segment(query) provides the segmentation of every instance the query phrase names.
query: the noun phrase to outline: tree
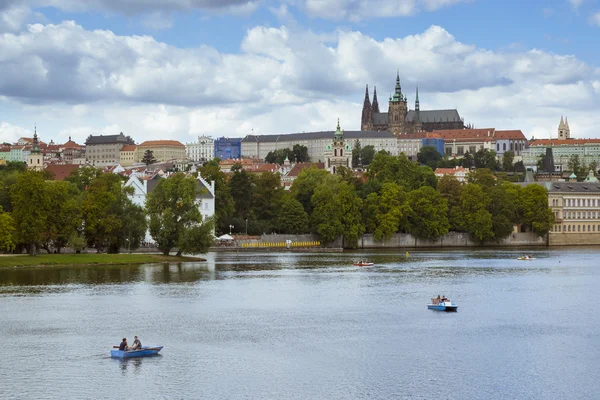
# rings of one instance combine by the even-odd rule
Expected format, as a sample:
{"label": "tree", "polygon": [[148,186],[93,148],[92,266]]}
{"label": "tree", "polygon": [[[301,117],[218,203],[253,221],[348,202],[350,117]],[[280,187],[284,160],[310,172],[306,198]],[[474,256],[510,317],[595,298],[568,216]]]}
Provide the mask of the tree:
{"label": "tree", "polygon": [[441,194],[431,187],[424,186],[409,193],[407,198],[407,202],[408,214],[407,212],[408,231],[415,237],[426,239],[436,239],[448,233],[449,229],[448,214],[448,202]]}
{"label": "tree", "polygon": [[50,209],[55,211],[48,213],[45,228],[41,236],[41,246],[50,254],[54,248],[59,254],[63,247],[67,246],[71,236],[76,233],[81,226],[83,221],[81,205],[81,197],[76,185],[66,181],[47,181],[45,187]]}
{"label": "tree", "polygon": [[481,149],[475,153],[474,158],[474,164],[475,168],[486,168],[493,171],[498,169],[498,165],[496,157],[496,152],[492,150],[486,149]]}
{"label": "tree", "polygon": [[196,203],[199,192],[197,180],[191,176],[186,176],[182,173],[177,173],[166,179],[161,179],[156,187],[147,197],[146,206],[150,221],[150,233],[156,242],[160,251],[167,256],[173,247],[178,247],[178,257],[185,251],[206,252],[212,241],[212,225],[210,221],[206,221],[206,227],[202,226],[202,215]]}
{"label": "tree", "polygon": [[457,231],[461,229],[462,222],[461,221],[461,195],[463,186],[453,175],[444,175],[438,182],[438,190],[443,197],[448,201],[448,212],[449,230]]}
{"label": "tree", "polygon": [[321,184],[314,189],[314,193],[311,198],[312,208],[314,209],[310,217],[311,231],[316,232],[320,237],[322,242],[329,243],[337,239],[343,232],[343,224],[342,226],[340,211],[335,200],[335,194],[332,186]]}
{"label": "tree", "polygon": [[393,234],[397,233],[406,214],[405,201],[406,196],[401,186],[392,182],[383,184],[379,193],[375,192],[369,194],[364,202],[363,215],[367,232],[372,232],[376,241],[389,240]]}
{"label": "tree", "polygon": [[294,198],[290,195],[286,194],[280,210],[279,221],[279,228],[282,233],[295,234],[303,234],[308,232],[308,216],[299,201]]}
{"label": "tree", "polygon": [[469,169],[473,168],[474,164],[474,158],[472,154],[471,155],[468,151],[466,152],[465,152],[463,157],[461,161],[461,166],[465,168],[469,168]]}
{"label": "tree", "polygon": [[548,205],[548,201],[546,189],[544,187],[537,185],[528,185],[522,189],[523,223],[530,228],[538,237],[544,237],[550,230],[554,224],[554,214]]}
{"label": "tree", "polygon": [[308,154],[308,149],[305,145],[295,144],[292,149],[293,155],[293,159],[289,160],[298,163],[302,163],[309,162],[310,158]]}
{"label": "tree", "polygon": [[509,172],[513,171],[514,167],[514,155],[515,157],[514,151],[510,150],[505,152],[504,151],[502,162],[502,167],[504,171]]}
{"label": "tree", "polygon": [[360,153],[361,157],[361,163],[363,166],[367,166],[371,163],[374,158],[375,154],[375,149],[373,145],[367,145],[362,148]]}
{"label": "tree", "polygon": [[485,168],[479,168],[469,173],[467,179],[470,184],[475,184],[480,185],[484,187],[494,187],[497,183],[497,179],[489,169]]}
{"label": "tree", "polygon": [[11,191],[11,198],[13,210],[12,215],[16,227],[15,236],[16,242],[25,245],[29,255],[36,255],[42,239],[42,235],[46,227],[46,223],[49,213],[53,211],[50,207],[50,201],[47,190],[45,190],[46,184],[42,173],[31,170],[21,173],[18,177],[16,182]]}
{"label": "tree", "polygon": [[352,154],[352,165],[356,167],[361,166],[362,166],[361,153],[362,147],[359,139],[356,139],[356,140],[353,147]]}
{"label": "tree", "polygon": [[430,168],[435,169],[440,161],[442,160],[443,156],[437,150],[434,146],[423,146],[417,155],[417,160],[420,164],[429,166]]}
{"label": "tree", "polygon": [[121,179],[117,174],[104,173],[91,181],[89,186],[84,192],[82,207],[84,233],[88,247],[93,247],[99,252],[117,253],[126,244],[132,230],[145,228],[145,217],[139,206],[134,205],[128,196],[133,190],[129,187],[123,187]]}
{"label": "tree", "polygon": [[153,155],[153,151],[151,150],[146,150],[141,161],[147,166],[156,162],[156,160]]}
{"label": "tree", "polygon": [[12,217],[9,213],[5,212],[0,208],[0,250],[11,251],[15,248],[15,244],[13,240],[13,235],[15,231],[15,226],[14,221]]}
{"label": "tree", "polygon": [[491,201],[491,199],[481,186],[476,184],[468,184],[462,189],[461,198],[461,228],[468,233],[471,239],[475,241],[483,242],[494,238],[492,215],[487,210]]}
{"label": "tree", "polygon": [[260,220],[274,220],[278,214],[283,199],[284,189],[281,184],[280,173],[265,172],[254,177],[252,199],[252,215]]}
{"label": "tree", "polygon": [[98,178],[102,175],[102,171],[100,169],[89,166],[85,166],[75,170],[71,172],[70,176],[65,179],[67,181],[72,183],[76,185],[80,192],[83,192],[86,188],[90,186],[92,180]]}
{"label": "tree", "polygon": [[252,210],[252,201],[255,187],[252,178],[245,170],[236,169],[228,182],[230,192],[233,199],[236,213],[235,214],[245,219],[251,217],[250,214]]}
{"label": "tree", "polygon": [[494,240],[499,241],[509,236],[513,231],[514,225],[519,222],[521,211],[521,204],[520,187],[514,184],[507,182],[502,183],[487,189],[491,200],[489,204],[488,210],[492,216],[492,229],[494,233]]}
{"label": "tree", "polygon": [[301,171],[293,182],[291,189],[292,194],[302,205],[308,215],[312,215],[313,208],[312,197],[317,187],[322,184],[333,185],[339,181],[339,177],[331,174],[325,170],[310,167]]}
{"label": "tree", "polygon": [[437,185],[437,178],[430,168],[411,161],[403,154],[399,156],[391,156],[385,152],[379,151],[376,155],[368,170],[367,175],[370,180],[376,180],[381,183],[392,182],[400,184],[408,191],[413,190],[422,186],[431,186],[435,188]]}
{"label": "tree", "polygon": [[593,160],[589,165],[589,169],[593,171],[595,176],[598,172],[598,164],[596,160]]}
{"label": "tree", "polygon": [[337,207],[341,215],[341,222],[343,233],[344,247],[349,248],[358,248],[358,241],[364,232],[364,227],[361,216],[362,201],[355,191],[353,186],[347,182],[340,182],[336,187],[336,199]]}

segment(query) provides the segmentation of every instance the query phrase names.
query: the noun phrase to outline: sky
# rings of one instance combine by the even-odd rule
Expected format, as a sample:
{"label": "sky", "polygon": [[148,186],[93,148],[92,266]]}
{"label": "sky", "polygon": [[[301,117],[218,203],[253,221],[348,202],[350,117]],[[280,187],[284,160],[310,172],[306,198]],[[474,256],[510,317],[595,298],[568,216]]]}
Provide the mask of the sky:
{"label": "sky", "polygon": [[139,143],[153,139],[173,139],[190,144],[200,135],[240,137],[247,135],[335,130],[338,117],[343,130],[359,130],[365,86],[377,87],[381,111],[387,110],[387,97],[393,92],[397,70],[411,109],[418,84],[421,110],[457,108],[465,122],[478,128],[521,129],[528,138],[555,138],[561,116],[568,117],[572,138],[600,138],[600,0],[92,0],[0,0],[0,142],[14,142],[36,129],[41,141],[63,143],[70,138],[82,144],[89,135],[126,133]]}

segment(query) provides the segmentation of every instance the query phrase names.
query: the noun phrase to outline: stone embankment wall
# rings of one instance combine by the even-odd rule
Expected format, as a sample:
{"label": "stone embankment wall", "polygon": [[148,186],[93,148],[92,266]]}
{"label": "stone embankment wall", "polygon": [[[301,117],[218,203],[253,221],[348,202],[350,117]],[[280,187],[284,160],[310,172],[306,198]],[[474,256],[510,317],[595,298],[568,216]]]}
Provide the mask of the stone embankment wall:
{"label": "stone embankment wall", "polygon": [[600,232],[596,233],[595,232],[587,233],[573,233],[570,232],[566,233],[551,233],[549,236],[549,246],[573,246],[596,245],[600,245]]}
{"label": "stone embankment wall", "polygon": [[[359,241],[358,247],[363,249],[390,248],[440,248],[463,247],[481,247],[481,243],[471,241],[466,233],[452,232],[437,240],[428,240],[418,239],[408,234],[398,233],[392,236],[389,240],[381,242],[375,240],[372,234],[365,234]],[[495,247],[528,246],[547,246],[546,239],[538,237],[530,232],[525,233],[515,233],[499,243],[495,242],[485,243],[484,246]],[[291,240],[295,242],[300,241],[315,241],[319,239],[316,235],[262,235],[260,241],[269,242]],[[326,247],[343,247],[343,240],[340,238]]]}

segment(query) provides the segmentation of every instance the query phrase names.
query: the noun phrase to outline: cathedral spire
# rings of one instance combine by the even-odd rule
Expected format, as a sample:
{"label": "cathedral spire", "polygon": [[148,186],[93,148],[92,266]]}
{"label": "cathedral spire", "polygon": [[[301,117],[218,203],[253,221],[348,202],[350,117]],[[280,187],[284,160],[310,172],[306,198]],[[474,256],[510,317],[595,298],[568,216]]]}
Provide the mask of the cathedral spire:
{"label": "cathedral spire", "polygon": [[372,107],[372,112],[375,113],[379,113],[379,107],[377,97],[376,87],[374,87],[374,91]]}
{"label": "cathedral spire", "polygon": [[568,122],[568,118],[566,116],[565,118],[565,122],[564,127],[566,130],[570,130]]}
{"label": "cathedral spire", "polygon": [[562,115],[560,121],[559,125],[559,129],[564,129],[565,127],[563,117]]}
{"label": "cathedral spire", "polygon": [[393,101],[396,102],[404,101],[405,99],[402,93],[401,88],[399,73],[399,69],[397,72],[396,84],[395,87],[395,91],[393,97]]}
{"label": "cathedral spire", "polygon": [[418,111],[420,110],[419,93],[418,89],[418,85],[417,84],[416,91],[415,107],[415,111],[419,112]]}
{"label": "cathedral spire", "polygon": [[368,84],[366,86],[365,95],[362,113],[361,122],[361,130],[365,131],[371,129],[372,119],[372,115],[373,111],[369,97]]}

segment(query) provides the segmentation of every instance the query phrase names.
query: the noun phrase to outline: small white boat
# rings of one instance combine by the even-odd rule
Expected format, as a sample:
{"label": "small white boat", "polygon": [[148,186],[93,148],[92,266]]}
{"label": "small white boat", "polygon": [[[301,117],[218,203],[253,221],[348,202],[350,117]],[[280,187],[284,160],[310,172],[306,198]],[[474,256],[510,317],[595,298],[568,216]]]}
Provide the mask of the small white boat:
{"label": "small white boat", "polygon": [[375,264],[372,262],[365,261],[361,261],[353,264],[355,265],[353,266],[359,266],[364,267],[368,266],[372,266]]}
{"label": "small white boat", "polygon": [[535,257],[527,256],[521,256],[523,257],[518,257],[517,260],[533,260],[537,259]]}

